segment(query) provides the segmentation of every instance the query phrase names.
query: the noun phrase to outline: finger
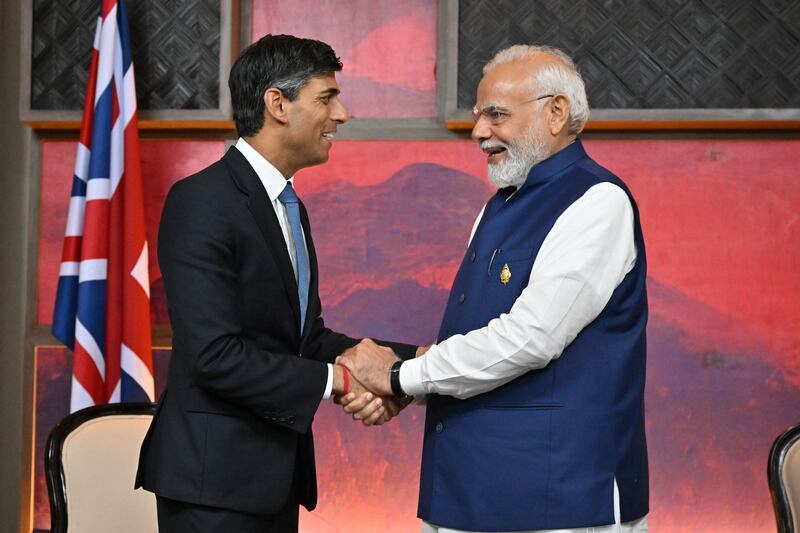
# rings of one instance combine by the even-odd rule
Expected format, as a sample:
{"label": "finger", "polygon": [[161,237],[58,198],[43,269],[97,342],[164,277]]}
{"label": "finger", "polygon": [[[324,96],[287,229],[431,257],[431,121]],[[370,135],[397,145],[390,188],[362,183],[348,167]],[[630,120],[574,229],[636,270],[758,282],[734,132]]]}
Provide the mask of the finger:
{"label": "finger", "polygon": [[353,413],[353,418],[356,420],[366,420],[370,417],[379,409],[383,409],[382,403],[383,403],[382,399],[378,398],[373,401],[360,410]]}
{"label": "finger", "polygon": [[384,406],[379,406],[371,415],[363,420],[363,424],[367,426],[374,425],[380,425],[384,422],[383,417],[385,410]]}
{"label": "finger", "polygon": [[344,396],[334,396],[334,402],[340,405],[345,406],[349,404],[356,399],[356,394],[351,392]]}
{"label": "finger", "polygon": [[[373,399],[372,393],[366,392],[360,396],[353,399],[344,406],[344,411],[348,413],[356,413],[367,407]],[[354,393],[350,393],[348,396],[352,395]]]}

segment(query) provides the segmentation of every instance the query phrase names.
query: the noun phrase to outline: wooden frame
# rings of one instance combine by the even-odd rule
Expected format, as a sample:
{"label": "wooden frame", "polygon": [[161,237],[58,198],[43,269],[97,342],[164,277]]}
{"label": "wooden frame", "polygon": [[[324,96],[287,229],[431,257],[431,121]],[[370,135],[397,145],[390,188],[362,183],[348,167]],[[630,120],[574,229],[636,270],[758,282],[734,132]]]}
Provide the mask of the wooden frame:
{"label": "wooden frame", "polygon": [[792,507],[782,479],[782,472],[788,451],[800,441],[800,424],[788,429],[775,440],[770,452],[767,471],[769,487],[776,519],[778,533],[791,533],[795,532],[794,523],[795,518],[792,512]]}
{"label": "wooden frame", "polygon": [[61,460],[63,445],[68,435],[77,428],[89,421],[98,418],[119,415],[154,415],[156,404],[147,402],[141,403],[122,403],[94,406],[86,408],[71,414],[61,421],[50,433],[45,450],[45,470],[51,509],[51,533],[68,533],[68,522],[65,477]]}
{"label": "wooden frame", "polygon": [[[138,110],[139,128],[143,130],[152,129],[177,129],[232,130],[233,126],[230,96],[226,82],[233,58],[238,51],[240,22],[241,0],[220,0],[220,32],[219,55],[219,106],[215,109],[191,110]],[[35,130],[76,130],[80,128],[82,110],[43,110],[31,109],[30,103],[31,87],[31,60],[33,31],[33,0],[22,0],[20,83],[19,117],[22,121]]]}
{"label": "wooden frame", "polygon": [[[800,109],[743,109],[593,109],[584,131],[796,131],[800,131]],[[456,131],[472,129],[474,123],[469,109],[457,108],[459,0],[440,0],[439,16],[440,20],[439,29],[439,101],[446,127],[450,130]]]}

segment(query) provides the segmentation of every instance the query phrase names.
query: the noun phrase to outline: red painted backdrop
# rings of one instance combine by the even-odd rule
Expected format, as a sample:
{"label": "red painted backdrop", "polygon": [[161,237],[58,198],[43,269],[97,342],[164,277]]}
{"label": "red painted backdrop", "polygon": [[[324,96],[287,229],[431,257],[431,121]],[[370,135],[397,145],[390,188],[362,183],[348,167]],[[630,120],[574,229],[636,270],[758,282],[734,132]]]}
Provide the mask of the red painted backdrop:
{"label": "red painted backdrop", "polygon": [[344,70],[337,75],[342,89],[342,98],[354,118],[398,118],[431,117],[436,116],[436,31],[438,2],[434,0],[349,0],[345,2],[325,0],[271,0],[267,2],[253,2],[251,33],[254,41],[268,33],[279,34],[284,33],[325,41],[331,45],[344,64]]}
{"label": "red painted backdrop", "polygon": [[[648,335],[647,425],[651,468],[651,528],[659,532],[774,532],[765,472],[770,443],[782,430],[800,419],[800,304],[794,296],[800,289],[797,214],[800,190],[796,177],[800,150],[799,141],[592,141],[585,143],[590,154],[627,181],[639,203],[648,253],[651,314]],[[474,218],[489,194],[482,155],[471,142],[349,142],[336,143],[329,164],[300,172],[296,187],[309,209],[320,262],[321,293],[328,324],[347,333],[418,342],[431,341],[437,330],[448,289]],[[302,515],[302,531],[311,533],[364,531],[407,532],[420,528],[415,513],[423,411],[413,406],[385,428],[362,428],[326,404],[315,419],[321,495],[317,512]],[[39,265],[41,322],[49,323],[75,143],[43,143],[42,206]],[[146,141],[143,145],[149,231],[152,244],[163,194],[175,179],[200,168],[222,154],[222,142]],[[37,416],[37,445],[65,408],[67,369],[63,353],[50,350],[38,365],[37,411],[48,416]],[[47,528],[47,505],[40,477],[36,497],[36,527]],[[158,270],[151,264],[155,318],[165,318]],[[167,353],[158,352],[157,387],[162,387]]]}

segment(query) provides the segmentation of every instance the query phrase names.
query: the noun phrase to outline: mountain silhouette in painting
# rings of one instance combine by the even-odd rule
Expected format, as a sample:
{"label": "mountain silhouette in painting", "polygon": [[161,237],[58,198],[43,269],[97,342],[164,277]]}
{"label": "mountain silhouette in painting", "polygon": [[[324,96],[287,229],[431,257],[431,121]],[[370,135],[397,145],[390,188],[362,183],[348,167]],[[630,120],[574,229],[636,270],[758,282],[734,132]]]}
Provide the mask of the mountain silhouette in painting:
{"label": "mountain silhouette in painting", "polygon": [[406,166],[383,183],[361,187],[342,181],[333,183],[307,195],[304,200],[309,212],[320,269],[320,291],[324,304],[334,305],[353,292],[366,288],[381,289],[401,279],[412,279],[420,285],[448,289],[465,251],[471,227],[482,206],[492,194],[485,182],[461,171],[435,164],[422,163]]}
{"label": "mountain silhouette in painting", "polygon": [[[341,323],[332,311],[347,297],[359,291],[368,289],[379,290],[403,280],[412,280],[420,287],[435,287],[439,289],[437,298],[443,301],[465,251],[471,227],[478,213],[492,193],[483,180],[457,170],[432,163],[420,163],[406,166],[385,181],[374,185],[359,187],[342,180],[322,187],[302,198],[309,212],[320,272],[320,293],[325,310],[323,316],[333,323]],[[151,313],[155,324],[168,323],[166,299],[164,295],[163,281],[160,277],[151,283]],[[355,304],[352,299],[341,310],[346,316]],[[443,303],[438,303],[434,311],[440,315],[443,310]],[[368,293],[353,296],[357,300],[369,298]],[[414,290],[409,284],[399,291]]]}

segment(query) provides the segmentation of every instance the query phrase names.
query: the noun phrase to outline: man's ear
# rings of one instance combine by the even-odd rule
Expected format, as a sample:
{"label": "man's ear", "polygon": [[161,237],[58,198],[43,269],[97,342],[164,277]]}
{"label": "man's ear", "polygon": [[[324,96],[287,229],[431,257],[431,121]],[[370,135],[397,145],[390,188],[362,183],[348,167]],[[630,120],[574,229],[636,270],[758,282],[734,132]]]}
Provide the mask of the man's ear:
{"label": "man's ear", "polygon": [[567,97],[562,94],[558,94],[551,98],[550,106],[549,125],[551,135],[556,136],[562,132],[568,130],[569,126],[570,103]]}
{"label": "man's ear", "polygon": [[279,123],[285,124],[288,120],[288,115],[285,103],[286,103],[286,99],[280,90],[276,88],[268,88],[263,95],[265,106],[265,114],[270,116]]}

